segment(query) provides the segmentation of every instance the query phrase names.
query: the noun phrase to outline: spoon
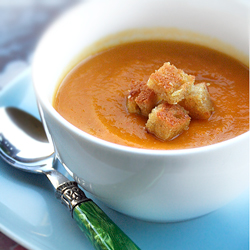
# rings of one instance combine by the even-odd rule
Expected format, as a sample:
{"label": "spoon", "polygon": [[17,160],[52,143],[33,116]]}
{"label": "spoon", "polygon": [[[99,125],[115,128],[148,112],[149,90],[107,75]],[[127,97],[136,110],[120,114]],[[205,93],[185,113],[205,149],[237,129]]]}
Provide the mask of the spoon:
{"label": "spoon", "polygon": [[68,179],[53,167],[56,161],[53,145],[49,143],[41,122],[31,115],[19,109],[12,107],[1,107],[0,112],[0,156],[8,163],[18,169],[34,173],[40,173],[45,174],[55,189],[56,197],[60,199],[62,203],[68,207],[74,220],[75,220],[80,228],[91,242],[96,250],[119,250],[127,250],[140,249],[135,244],[91,199],[87,198],[83,191],[78,187],[77,183]]}

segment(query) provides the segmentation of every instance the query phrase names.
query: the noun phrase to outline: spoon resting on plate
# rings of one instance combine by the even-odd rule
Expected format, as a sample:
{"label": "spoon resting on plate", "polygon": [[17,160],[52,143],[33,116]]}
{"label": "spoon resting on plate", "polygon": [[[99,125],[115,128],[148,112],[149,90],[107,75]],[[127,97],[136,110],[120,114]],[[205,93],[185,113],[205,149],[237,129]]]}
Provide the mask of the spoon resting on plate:
{"label": "spoon resting on plate", "polygon": [[0,110],[0,156],[8,163],[18,169],[34,173],[41,173],[46,175],[55,189],[57,198],[61,199],[61,202],[68,207],[74,220],[75,220],[80,228],[91,242],[96,249],[101,250],[128,250],[139,249],[131,239],[94,203],[91,199],[87,198],[83,191],[78,187],[77,183],[68,179],[53,167],[56,161],[53,145],[49,143],[45,132],[41,122],[31,115],[19,109],[12,107],[2,107]]}

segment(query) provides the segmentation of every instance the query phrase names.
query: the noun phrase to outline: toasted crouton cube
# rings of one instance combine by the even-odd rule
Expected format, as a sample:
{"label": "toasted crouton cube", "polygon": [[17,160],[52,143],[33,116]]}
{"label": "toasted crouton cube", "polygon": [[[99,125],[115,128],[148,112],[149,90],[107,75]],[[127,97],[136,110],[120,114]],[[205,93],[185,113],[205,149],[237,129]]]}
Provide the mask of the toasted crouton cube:
{"label": "toasted crouton cube", "polygon": [[130,113],[135,113],[147,116],[155,106],[157,102],[157,98],[156,95],[153,90],[149,89],[146,83],[146,82],[133,81],[131,85],[131,89],[129,93],[129,95],[127,99],[127,108]]}
{"label": "toasted crouton cube", "polygon": [[176,104],[183,99],[184,99],[185,95],[189,93],[194,83],[195,79],[195,77],[191,75],[186,74],[183,70],[179,69],[167,62],[160,68],[150,75],[149,79],[147,83],[147,84],[150,89],[153,89],[158,96],[165,101],[166,101],[171,104]]}
{"label": "toasted crouton cube", "polygon": [[127,98],[127,102],[126,105],[129,113],[135,113],[140,114],[140,110],[138,105],[137,104],[135,100],[138,96],[141,91],[141,87],[140,89],[141,84],[138,82],[132,82],[131,87],[129,91],[129,94]]}
{"label": "toasted crouton cube", "polygon": [[178,104],[169,104],[165,102],[155,107],[149,115],[149,118],[146,124],[146,129],[148,132],[153,134],[158,138],[165,141],[170,140],[174,138],[180,134],[185,130],[187,130],[190,123],[191,118],[189,116],[187,111],[182,107]]}
{"label": "toasted crouton cube", "polygon": [[180,104],[181,105],[188,111],[190,116],[195,119],[208,119],[211,115],[214,110],[212,100],[211,100],[207,85],[207,84],[203,82],[194,85],[191,91]]}

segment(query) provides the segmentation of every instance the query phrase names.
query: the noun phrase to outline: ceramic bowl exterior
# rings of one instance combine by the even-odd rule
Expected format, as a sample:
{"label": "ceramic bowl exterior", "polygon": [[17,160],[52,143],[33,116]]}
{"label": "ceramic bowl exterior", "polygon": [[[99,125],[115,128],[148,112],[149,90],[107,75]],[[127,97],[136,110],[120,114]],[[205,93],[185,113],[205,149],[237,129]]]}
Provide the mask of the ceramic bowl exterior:
{"label": "ceramic bowl exterior", "polygon": [[[240,59],[248,57],[249,36],[248,31],[248,16],[250,9],[249,1],[219,0],[202,1],[198,0],[135,0],[117,1],[107,0],[103,1],[85,1],[78,6],[70,10],[55,22],[44,35],[35,53],[32,71],[35,90],[42,119],[50,138],[54,144],[60,160],[72,176],[86,190],[110,207],[122,213],[144,220],[162,222],[179,221],[194,218],[208,213],[217,209],[231,201],[244,191],[248,186],[249,148],[249,132],[228,141],[204,147],[182,150],[165,151],[137,149],[118,145],[98,139],[76,128],[57,113],[52,106],[52,101],[56,85],[67,70],[68,65],[87,47],[105,37],[118,32],[134,29],[150,29],[156,31],[167,30],[172,31],[173,38],[179,40],[193,40],[212,47],[226,42],[227,46],[220,46],[220,50]],[[164,37],[167,33],[153,32],[152,36]],[[210,39],[200,39],[199,37],[187,35],[194,33]],[[135,32],[135,37],[141,35]],[[149,36],[150,32],[142,35]]]}

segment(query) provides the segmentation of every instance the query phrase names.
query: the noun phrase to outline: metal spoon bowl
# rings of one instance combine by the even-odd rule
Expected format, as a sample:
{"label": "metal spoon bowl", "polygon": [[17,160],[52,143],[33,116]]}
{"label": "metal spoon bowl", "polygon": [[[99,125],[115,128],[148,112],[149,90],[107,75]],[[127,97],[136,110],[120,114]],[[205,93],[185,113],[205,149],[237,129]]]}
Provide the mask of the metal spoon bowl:
{"label": "metal spoon bowl", "polygon": [[10,107],[1,107],[0,112],[0,156],[8,163],[18,169],[34,173],[42,173],[46,175],[56,190],[56,196],[61,199],[62,203],[68,207],[73,217],[80,228],[91,242],[95,248],[100,250],[105,249],[117,249],[127,250],[139,249],[123,231],[115,225],[113,221],[91,200],[87,198],[82,190],[78,186],[76,182],[68,180],[65,176],[53,168],[56,159],[53,146],[48,140],[41,122],[29,114],[16,108]]}
{"label": "metal spoon bowl", "polygon": [[56,170],[53,167],[55,157],[53,145],[49,143],[45,132],[42,123],[31,115],[19,109],[11,107],[0,108],[0,155],[6,162],[15,167],[22,170],[34,173],[43,173],[49,178],[55,189],[61,184],[68,181],[68,179],[62,175]]}
{"label": "metal spoon bowl", "polygon": [[49,143],[43,127],[40,121],[39,121],[29,114],[25,112],[15,108],[10,107],[8,108],[1,108],[0,111],[1,122],[0,125],[0,139],[1,145],[0,152],[2,157],[10,164],[20,169],[33,172],[37,172],[41,165],[52,163],[54,156],[54,150],[53,146]]}

